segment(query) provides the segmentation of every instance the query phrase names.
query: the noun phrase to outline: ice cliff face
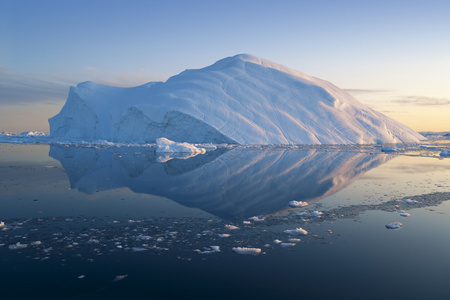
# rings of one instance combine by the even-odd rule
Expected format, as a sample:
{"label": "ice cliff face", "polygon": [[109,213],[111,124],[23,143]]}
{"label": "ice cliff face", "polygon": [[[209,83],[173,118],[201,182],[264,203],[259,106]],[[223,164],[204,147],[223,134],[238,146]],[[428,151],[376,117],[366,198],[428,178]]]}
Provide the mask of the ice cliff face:
{"label": "ice cliff face", "polygon": [[250,55],[238,55],[223,59],[208,67],[196,70],[187,70],[162,82],[153,82],[133,88],[122,88],[107,86],[91,82],[85,82],[71,88],[66,103],[60,113],[49,119],[51,137],[58,137],[88,139],[104,139],[116,142],[135,142],[154,143],[157,138],[164,137],[177,142],[202,143],[279,144],[353,144],[417,142],[425,138],[408,127],[360,103],[349,94],[330,83],[304,74],[281,65]]}

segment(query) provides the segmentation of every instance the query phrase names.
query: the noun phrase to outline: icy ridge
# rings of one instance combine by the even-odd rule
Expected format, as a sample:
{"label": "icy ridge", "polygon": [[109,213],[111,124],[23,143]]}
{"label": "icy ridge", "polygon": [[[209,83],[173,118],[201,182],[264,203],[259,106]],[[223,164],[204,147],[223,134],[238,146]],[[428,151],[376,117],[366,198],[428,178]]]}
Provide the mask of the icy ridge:
{"label": "icy ridge", "polygon": [[165,83],[155,82],[132,88],[111,87],[90,82],[81,83],[71,89],[66,103],[59,114],[49,119],[51,136],[91,139],[102,139],[115,142],[138,142],[155,143],[157,138],[164,137],[177,142],[203,143],[274,144],[358,144],[391,143],[415,143],[426,138],[406,126],[360,103],[350,95],[329,82],[315,78],[267,60],[246,54],[242,54],[223,59],[203,69],[187,70],[170,78]]}

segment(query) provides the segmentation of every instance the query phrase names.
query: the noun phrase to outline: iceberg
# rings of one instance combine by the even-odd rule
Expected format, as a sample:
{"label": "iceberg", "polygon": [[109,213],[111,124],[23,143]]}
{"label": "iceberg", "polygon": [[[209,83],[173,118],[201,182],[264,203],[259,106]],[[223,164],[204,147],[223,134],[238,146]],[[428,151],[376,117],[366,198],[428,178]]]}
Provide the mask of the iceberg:
{"label": "iceberg", "polygon": [[220,60],[210,66],[200,69],[187,70],[170,78],[165,82],[151,82],[137,87],[127,88],[108,86],[92,82],[84,82],[70,88],[67,100],[60,112],[49,120],[51,137],[118,142],[155,143],[158,138],[164,137],[175,142],[225,144],[291,145],[296,144],[369,144],[392,143],[415,143],[426,138],[408,127],[364,105],[343,90],[328,82],[261,58],[246,54],[241,54]]}

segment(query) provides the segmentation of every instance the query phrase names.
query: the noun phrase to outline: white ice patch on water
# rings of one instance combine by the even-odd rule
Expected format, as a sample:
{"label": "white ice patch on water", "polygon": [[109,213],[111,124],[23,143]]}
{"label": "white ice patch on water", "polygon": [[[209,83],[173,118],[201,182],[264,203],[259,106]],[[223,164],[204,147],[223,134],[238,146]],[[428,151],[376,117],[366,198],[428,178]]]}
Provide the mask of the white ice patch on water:
{"label": "white ice patch on water", "polygon": [[229,230],[234,230],[239,229],[239,227],[232,225],[225,225],[225,228]]}
{"label": "white ice patch on water", "polygon": [[291,234],[307,235],[307,231],[301,228],[295,228],[297,229],[284,230],[284,233]]}
{"label": "white ice patch on water", "polygon": [[251,255],[256,255],[261,253],[261,249],[260,248],[256,248],[238,247],[233,247],[232,250],[233,251],[238,254]]}
{"label": "white ice patch on water", "polygon": [[219,234],[219,237],[222,238],[226,238],[230,237],[230,234]]}
{"label": "white ice patch on water", "polygon": [[19,242],[15,243],[17,244],[9,245],[9,249],[12,250],[18,250],[23,249],[28,247],[28,245],[26,244],[22,244]]}
{"label": "white ice patch on water", "polygon": [[289,241],[290,242],[294,243],[302,241],[300,239],[296,238],[290,238]]}
{"label": "white ice patch on water", "polygon": [[415,204],[419,203],[419,201],[410,199],[405,199],[404,198],[403,203],[408,204]]}
{"label": "white ice patch on water", "polygon": [[243,221],[243,224],[248,225],[252,224],[251,223],[250,221]]}
{"label": "white ice patch on water", "polygon": [[166,138],[160,138],[156,140],[157,146],[156,153],[162,155],[158,157],[157,161],[163,163],[168,161],[172,159],[187,159],[195,156],[201,154],[206,154],[207,149],[214,150],[211,146],[202,147],[187,143],[178,143],[170,140]]}
{"label": "white ice patch on water", "polygon": [[409,213],[403,212],[404,213],[400,213],[400,216],[404,217],[408,217],[411,215]]}
{"label": "white ice patch on water", "polygon": [[116,282],[124,279],[128,277],[128,274],[124,274],[126,275],[117,275],[113,280],[113,282]]}
{"label": "white ice patch on water", "polygon": [[308,203],[306,202],[301,201],[297,201],[293,200],[295,201],[290,201],[289,204],[290,207],[304,207],[308,206]]}
{"label": "white ice patch on water", "polygon": [[282,243],[282,241],[278,239],[277,239],[273,241],[274,243],[278,244]]}
{"label": "white ice patch on water", "polygon": [[283,247],[292,247],[296,245],[296,243],[281,243],[280,246]]}
{"label": "white ice patch on water", "polygon": [[4,222],[2,220],[0,223],[0,228],[2,228],[6,226]]}
{"label": "white ice patch on water", "polygon": [[403,225],[402,223],[398,222],[391,222],[393,223],[386,224],[385,227],[389,229],[397,229],[402,227]]}
{"label": "white ice patch on water", "polygon": [[259,218],[258,216],[254,216],[247,219],[254,221],[255,222],[260,222],[264,221],[264,218]]}
{"label": "white ice patch on water", "polygon": [[310,213],[309,212],[309,216],[314,217],[320,217],[323,213],[319,211],[314,211]]}

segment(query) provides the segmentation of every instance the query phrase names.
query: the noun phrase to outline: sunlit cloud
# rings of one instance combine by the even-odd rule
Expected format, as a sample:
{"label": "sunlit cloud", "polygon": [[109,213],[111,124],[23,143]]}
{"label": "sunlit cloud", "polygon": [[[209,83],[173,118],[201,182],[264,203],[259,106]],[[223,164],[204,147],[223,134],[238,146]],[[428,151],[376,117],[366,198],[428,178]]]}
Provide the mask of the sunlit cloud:
{"label": "sunlit cloud", "polygon": [[450,99],[446,98],[427,97],[425,96],[405,96],[407,97],[403,97],[393,100],[392,102],[400,104],[404,104],[422,106],[446,106],[450,105]]}

